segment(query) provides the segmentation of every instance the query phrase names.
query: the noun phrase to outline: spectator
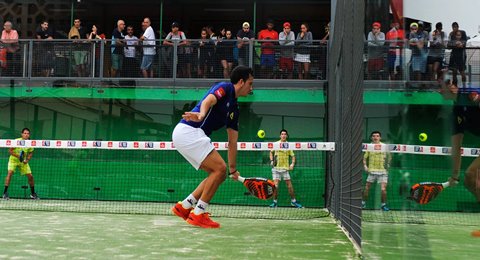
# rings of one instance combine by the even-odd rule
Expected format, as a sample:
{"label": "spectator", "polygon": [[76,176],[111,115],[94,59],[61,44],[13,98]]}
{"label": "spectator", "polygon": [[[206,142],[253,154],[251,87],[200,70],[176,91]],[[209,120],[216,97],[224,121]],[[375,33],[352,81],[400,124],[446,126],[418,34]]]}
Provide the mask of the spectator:
{"label": "spectator", "polygon": [[219,38],[218,37],[217,48],[217,52],[216,50],[217,55],[221,62],[222,68],[223,66],[223,77],[225,78],[229,78],[231,72],[233,67],[234,58],[233,53],[234,46],[236,41],[232,38],[232,34],[231,30],[223,29]]}
{"label": "spectator", "polygon": [[388,41],[389,48],[387,56],[387,64],[390,76],[390,80],[396,80],[400,79],[400,75],[402,74],[402,67],[403,61],[401,53],[402,53],[401,49],[403,46],[403,41],[405,37],[404,30],[400,29],[400,24],[397,22],[391,22],[391,29],[387,32],[386,37],[387,43]]}
{"label": "spectator", "polygon": [[[47,42],[36,42],[38,46],[34,53],[36,54],[36,63],[40,71],[41,77],[49,77],[53,66],[54,58],[53,45]],[[53,40],[53,32],[49,27],[49,23],[45,19],[40,25],[37,29],[35,33],[36,39],[47,40]]]}
{"label": "spectator", "polygon": [[[450,61],[449,68],[452,69],[453,84],[458,86],[457,72],[460,71],[463,84],[467,83],[466,82],[466,77],[464,71],[466,66],[465,61],[466,63],[466,51],[465,46],[467,39],[466,32],[462,30],[459,30],[459,26],[457,22],[452,22],[452,31],[449,35],[448,47],[453,49],[450,57]],[[460,37],[457,36],[459,31]]]}
{"label": "spectator", "polygon": [[133,77],[139,77],[139,65],[137,61],[137,48],[139,43],[137,38],[134,34],[134,30],[133,26],[127,26],[126,31],[127,29],[127,34],[124,38],[125,44],[124,53],[123,76],[132,78]]}
{"label": "spectator", "polygon": [[329,41],[330,29],[330,22],[328,22],[324,29],[325,31],[325,35],[321,40],[321,44],[327,44],[328,39]]}
{"label": "spectator", "polygon": [[428,40],[422,32],[418,32],[418,23],[411,23],[409,37],[408,36],[410,49],[412,50],[411,65],[413,73],[413,79],[418,81],[422,80],[422,74],[426,72],[427,53],[426,44]]}
{"label": "spectator", "polygon": [[312,33],[309,31],[309,27],[307,23],[301,23],[301,32],[297,34],[296,43],[297,47],[296,50],[296,54],[294,59],[298,64],[298,79],[309,79],[310,62],[311,64],[310,57],[310,51],[309,47],[311,46],[313,39]]}
{"label": "spectator", "polygon": [[4,25],[4,29],[1,35],[1,43],[3,43],[5,49],[6,55],[5,60],[6,58],[6,65],[5,63],[6,68],[4,76],[20,76],[20,59],[18,51],[20,50],[18,42],[19,37],[17,31],[12,28],[12,23],[9,21],[5,21]]}
{"label": "spectator", "polygon": [[442,78],[441,65],[443,61],[445,49],[447,45],[448,40],[446,35],[444,31],[442,31],[443,26],[441,22],[438,22],[435,27],[436,29],[430,33],[429,38],[429,43],[430,43],[428,56],[427,60],[428,68],[429,66],[430,78],[433,81]]}
{"label": "spectator", "polygon": [[466,77],[465,72],[466,64],[465,41],[461,40],[463,36],[461,30],[456,30],[453,36],[456,38],[450,40],[448,44],[450,49],[452,49],[450,58],[449,67],[452,71],[452,84],[458,86],[457,73],[460,72],[463,85],[465,85],[466,81]]}
{"label": "spectator", "polygon": [[96,25],[92,25],[92,30],[89,34],[87,38],[89,40],[94,40],[93,45],[94,43],[95,55],[95,76],[98,76],[100,71],[100,58],[101,60],[100,51],[101,51],[100,47],[104,42],[99,40],[104,40],[106,35],[102,34],[98,34],[98,29]]}
{"label": "spectator", "polygon": [[140,41],[142,41],[143,45],[143,57],[141,67],[142,73],[145,79],[149,77],[153,79],[153,72],[152,67],[156,52],[156,39],[154,31],[151,26],[151,22],[150,18],[146,17],[142,23],[142,29],[144,30],[144,34],[140,37]]}
{"label": "spectator", "polygon": [[81,25],[81,21],[78,17],[74,21],[74,25],[72,26],[68,35],[68,39],[72,39],[74,44],[73,56],[74,60],[74,68],[76,72],[78,77],[82,77],[86,76],[86,70],[85,65],[87,61],[88,49],[88,45],[79,40],[88,38],[87,34]]}
{"label": "spectator", "polygon": [[208,34],[206,28],[201,29],[201,37],[198,43],[198,51],[197,55],[198,59],[198,65],[197,74],[199,78],[206,78],[209,70],[208,71],[208,66],[212,58],[213,48],[213,42],[208,38]]}
{"label": "spectator", "polygon": [[275,44],[279,38],[278,32],[274,30],[274,24],[272,20],[269,20],[266,25],[268,25],[266,29],[260,31],[258,35],[258,40],[260,40],[261,46],[261,57],[260,55],[261,74],[266,78],[273,78],[273,69],[275,65]]}
{"label": "spectator", "polygon": [[285,22],[283,25],[283,31],[279,35],[279,43],[281,47],[280,50],[280,58],[279,65],[282,75],[287,75],[287,79],[292,79],[293,71],[293,61],[294,53],[295,37],[294,32],[291,31],[291,26],[289,22]]}
{"label": "spectator", "polygon": [[385,34],[381,30],[381,24],[378,22],[374,22],[372,25],[372,29],[369,33],[367,38],[368,46],[368,79],[382,79],[382,73],[384,69],[384,49],[383,47],[385,43]]}
{"label": "spectator", "polygon": [[238,65],[248,65],[248,61],[249,59],[248,55],[249,51],[249,45],[251,40],[254,40],[255,35],[253,31],[251,30],[250,29],[250,25],[248,22],[244,22],[241,29],[237,32],[237,41],[238,39],[237,47],[239,51],[238,52]]}
{"label": "spectator", "polygon": [[178,77],[184,77],[188,76],[187,73],[185,66],[186,60],[185,50],[185,46],[187,45],[186,37],[185,33],[179,30],[179,25],[177,22],[173,22],[172,25],[172,31],[168,34],[163,42],[163,45],[170,46],[168,47],[172,48],[176,45],[174,43],[176,40],[178,43],[177,47],[178,67],[177,65],[178,71]]}
{"label": "spectator", "polygon": [[112,62],[111,69],[111,76],[114,77],[120,76],[119,75],[122,70],[123,66],[124,53],[125,39],[123,32],[125,28],[125,22],[122,20],[118,20],[117,23],[117,27],[113,30],[112,35],[111,58]]}

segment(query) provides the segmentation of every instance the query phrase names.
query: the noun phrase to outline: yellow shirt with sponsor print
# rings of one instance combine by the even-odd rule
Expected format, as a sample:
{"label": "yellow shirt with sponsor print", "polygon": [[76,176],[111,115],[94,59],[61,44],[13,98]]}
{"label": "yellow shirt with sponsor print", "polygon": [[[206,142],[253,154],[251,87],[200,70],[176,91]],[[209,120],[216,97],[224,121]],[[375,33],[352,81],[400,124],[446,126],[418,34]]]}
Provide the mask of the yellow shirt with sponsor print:
{"label": "yellow shirt with sponsor print", "polygon": [[[367,162],[367,165],[369,172],[383,172],[387,173],[387,171],[385,167],[386,164],[387,154],[386,152],[374,152],[368,151],[364,153],[364,158]],[[382,144],[384,143],[379,143]]]}
{"label": "yellow shirt with sponsor print", "polygon": [[[290,161],[290,157],[291,157],[295,156],[293,151],[291,150],[274,150],[276,151],[271,151],[273,152],[274,160],[276,163],[275,167],[276,169],[289,170]],[[278,143],[281,141],[277,141]]]}
{"label": "yellow shirt with sponsor print", "polygon": [[[27,158],[28,154],[32,153],[34,150],[34,148],[20,147],[16,147],[13,149],[13,153],[19,155],[22,150],[24,153],[24,157],[23,155],[24,160]],[[16,163],[20,162],[18,158],[14,156],[10,155],[9,160],[9,162],[16,162]],[[24,140],[21,138],[17,138],[16,141],[19,140]]]}

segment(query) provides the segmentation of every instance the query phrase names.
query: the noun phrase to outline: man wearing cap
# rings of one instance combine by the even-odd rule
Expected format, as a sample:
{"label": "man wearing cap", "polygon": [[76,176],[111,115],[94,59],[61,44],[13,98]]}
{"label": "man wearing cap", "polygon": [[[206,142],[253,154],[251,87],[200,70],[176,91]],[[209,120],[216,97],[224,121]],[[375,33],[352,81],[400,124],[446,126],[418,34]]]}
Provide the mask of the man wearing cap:
{"label": "man wearing cap", "polygon": [[260,59],[261,71],[262,76],[266,78],[273,78],[273,68],[275,65],[275,53],[274,44],[279,40],[278,32],[273,29],[274,25],[273,20],[267,20],[267,28],[260,31],[258,35],[258,40],[260,40],[261,46],[261,55]]}
{"label": "man wearing cap", "polygon": [[378,22],[374,22],[372,25],[372,30],[369,32],[367,40],[368,42],[368,79],[382,79],[381,71],[385,70],[384,69],[384,62],[383,53],[384,49],[382,47],[385,43],[385,34],[381,30],[381,24]]}
{"label": "man wearing cap", "polygon": [[412,50],[411,65],[413,73],[413,80],[421,81],[423,75],[426,71],[427,59],[427,55],[426,44],[428,39],[423,32],[419,33],[418,30],[418,24],[414,22],[410,24],[410,32],[408,37],[410,49]]}
{"label": "man wearing cap", "polygon": [[237,32],[237,41],[238,39],[237,48],[239,49],[238,58],[238,65],[248,65],[248,52],[250,40],[254,40],[255,36],[254,32],[250,29],[250,25],[248,22],[244,22],[241,29]]}
{"label": "man wearing cap", "polygon": [[279,66],[282,73],[287,75],[288,79],[292,79],[293,69],[293,63],[295,40],[295,35],[293,31],[291,31],[291,26],[289,22],[285,22],[283,25],[283,31],[279,35],[279,44],[281,45]]}

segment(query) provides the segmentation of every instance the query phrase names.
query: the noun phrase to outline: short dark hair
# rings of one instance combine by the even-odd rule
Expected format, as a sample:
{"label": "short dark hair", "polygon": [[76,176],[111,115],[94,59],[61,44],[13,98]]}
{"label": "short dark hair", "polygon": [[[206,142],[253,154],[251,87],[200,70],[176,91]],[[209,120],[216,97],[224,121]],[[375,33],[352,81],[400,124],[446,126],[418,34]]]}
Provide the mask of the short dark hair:
{"label": "short dark hair", "polygon": [[372,131],[370,135],[371,138],[373,135],[374,134],[379,134],[381,138],[381,132],[379,131]]}
{"label": "short dark hair", "polygon": [[253,71],[250,67],[244,66],[237,66],[237,67],[233,69],[230,76],[230,80],[232,84],[234,84],[238,83],[240,79],[243,79],[245,81],[247,81],[250,76],[253,76]]}
{"label": "short dark hair", "polygon": [[443,24],[440,22],[436,23],[436,27],[435,25],[436,29],[442,29],[443,28]]}
{"label": "short dark hair", "polygon": [[280,135],[283,131],[284,132],[288,135],[288,131],[286,129],[282,129],[281,131],[280,129]]}
{"label": "short dark hair", "polygon": [[31,133],[30,129],[25,127],[25,128],[22,129],[21,133],[22,133],[26,130],[30,133]]}
{"label": "short dark hair", "polygon": [[453,22],[452,25],[452,27],[456,26],[454,27],[459,27],[458,23],[457,22]]}

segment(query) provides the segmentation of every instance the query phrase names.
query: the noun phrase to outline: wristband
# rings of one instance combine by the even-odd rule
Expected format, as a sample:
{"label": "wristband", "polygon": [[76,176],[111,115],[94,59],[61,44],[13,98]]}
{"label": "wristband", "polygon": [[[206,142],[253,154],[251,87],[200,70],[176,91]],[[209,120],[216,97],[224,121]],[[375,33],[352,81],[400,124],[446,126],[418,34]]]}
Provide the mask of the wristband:
{"label": "wristband", "polygon": [[231,175],[237,172],[238,172],[238,170],[234,170],[234,171],[229,173],[229,175]]}

